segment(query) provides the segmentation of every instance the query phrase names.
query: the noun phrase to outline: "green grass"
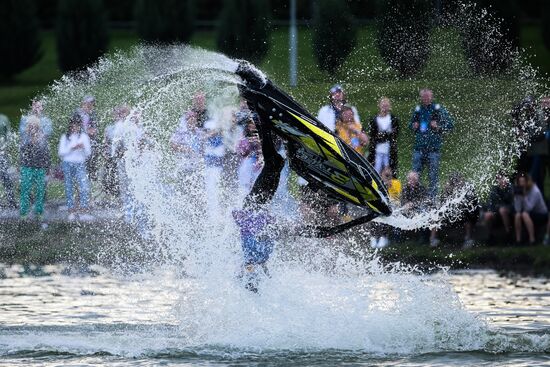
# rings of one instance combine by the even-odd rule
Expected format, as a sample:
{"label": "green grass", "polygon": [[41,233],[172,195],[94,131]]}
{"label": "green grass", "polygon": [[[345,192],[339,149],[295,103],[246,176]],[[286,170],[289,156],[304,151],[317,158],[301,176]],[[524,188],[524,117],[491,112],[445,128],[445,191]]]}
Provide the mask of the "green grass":
{"label": "green grass", "polygon": [[[9,81],[3,81],[0,85],[0,113],[6,114],[10,119],[13,126],[17,126],[22,110],[29,107],[31,99],[42,91],[55,80],[61,77],[62,73],[57,64],[57,56],[55,46],[55,40],[53,32],[43,32],[42,39],[42,57],[38,63]],[[123,50],[128,49],[137,43],[137,39],[133,32],[125,31],[115,31],[111,40],[110,49],[113,50],[118,49]]]}
{"label": "green grass", "polygon": [[[473,78],[460,50],[460,42],[455,32],[444,29],[435,30],[432,37],[433,51],[427,66],[424,71],[412,79],[400,79],[382,62],[375,45],[374,29],[370,26],[363,26],[359,31],[357,48],[347,60],[337,75],[331,76],[319,70],[315,63],[311,42],[311,32],[305,28],[299,28],[298,53],[298,87],[292,89],[288,87],[288,33],[285,27],[273,30],[270,50],[260,67],[272,79],[290,92],[298,101],[315,114],[319,107],[327,102],[327,92],[332,83],[343,83],[347,91],[349,101],[358,107],[361,116],[364,121],[376,113],[377,100],[382,96],[389,96],[394,101],[394,111],[401,119],[404,128],[408,120],[412,108],[417,102],[419,88],[427,86],[434,88],[436,99],[446,105],[455,116],[456,127],[446,143],[442,161],[443,175],[456,169],[467,173],[467,177],[478,174],[487,148],[483,143],[495,137],[489,128],[481,134],[475,117],[493,107],[500,118],[505,118],[508,101],[523,91],[506,78]],[[17,76],[12,81],[0,83],[0,113],[5,113],[16,127],[22,110],[29,106],[31,98],[42,91],[62,74],[57,67],[54,32],[43,32],[43,57],[35,66]],[[550,69],[550,52],[543,47],[538,26],[529,25],[522,28],[522,46],[527,48],[533,64],[545,71]],[[110,52],[117,50],[126,50],[139,43],[135,34],[131,31],[116,30],[111,33]],[[410,166],[413,135],[403,128],[399,140],[401,169],[402,177]],[[191,44],[215,51],[215,33],[211,31],[201,31],[194,34]]]}
{"label": "green grass", "polygon": [[[299,29],[299,62],[298,66],[299,86],[293,93],[296,97],[303,97],[303,102],[307,107],[314,109],[324,102],[329,86],[337,82],[347,81],[352,82],[361,81],[355,85],[348,85],[349,99],[357,103],[364,116],[373,114],[376,110],[376,97],[363,98],[364,94],[372,94],[368,90],[373,82],[379,84],[388,80],[374,80],[367,78],[371,75],[366,68],[383,66],[375,46],[373,28],[367,26],[360,29],[357,50],[346,62],[340,73],[332,77],[320,71],[316,66],[312,51],[310,30],[303,28]],[[0,113],[6,114],[14,124],[19,119],[21,110],[29,106],[31,98],[46,88],[46,86],[62,75],[57,65],[54,34],[50,30],[42,33],[43,42],[42,46],[43,56],[35,66],[16,76],[13,80],[0,82]],[[288,33],[286,28],[274,29],[272,36],[270,52],[260,67],[278,83],[287,88],[288,82]],[[540,26],[529,25],[522,28],[521,43],[531,57],[530,61],[544,73],[550,72],[550,52],[544,47],[540,34]],[[392,83],[387,89],[395,97],[416,97],[417,86],[427,83],[438,85],[436,78],[442,73],[430,74],[430,67],[444,68],[450,65],[443,60],[437,60],[437,54],[427,68],[428,72],[413,80]],[[110,51],[119,50],[127,50],[140,42],[133,31],[115,30],[111,32]],[[215,51],[215,33],[211,31],[199,31],[194,34],[191,44]],[[395,80],[390,72],[377,75],[389,75],[391,82]],[[440,81],[442,85],[448,81]],[[375,90],[381,86],[375,86]]]}
{"label": "green grass", "polygon": [[387,261],[399,261],[409,264],[419,266],[424,269],[431,270],[444,266],[454,269],[483,268],[490,268],[501,271],[510,271],[534,275],[550,276],[550,252],[548,247],[540,246],[492,247],[480,246],[468,249],[456,249],[445,247],[432,248],[426,245],[416,245],[403,243],[383,249],[379,253],[381,258]]}
{"label": "green grass", "polygon": [[546,74],[546,76],[550,75],[550,51],[544,45],[541,33],[540,25],[529,25],[523,27],[521,33],[521,44],[529,56],[530,63],[538,68],[542,74]]}

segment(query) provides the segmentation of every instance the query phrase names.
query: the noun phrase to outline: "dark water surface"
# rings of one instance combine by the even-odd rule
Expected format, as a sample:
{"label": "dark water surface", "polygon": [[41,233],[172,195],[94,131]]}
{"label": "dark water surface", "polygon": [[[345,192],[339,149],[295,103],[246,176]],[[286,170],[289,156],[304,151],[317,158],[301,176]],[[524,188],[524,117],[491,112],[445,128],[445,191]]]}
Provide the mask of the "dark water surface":
{"label": "dark water surface", "polygon": [[[274,349],[242,346],[240,342],[222,344],[201,343],[190,339],[187,328],[194,328],[188,323],[182,323],[173,305],[187,301],[179,296],[189,280],[177,277],[170,271],[153,275],[119,276],[101,268],[76,271],[57,266],[38,268],[25,268],[21,266],[2,266],[1,270],[0,289],[0,364],[9,366],[108,365],[112,366],[195,365],[263,365],[276,366],[299,365],[331,366],[335,365],[360,366],[376,365],[387,366],[444,366],[483,365],[516,366],[550,365],[550,283],[547,279],[512,276],[503,277],[492,271],[469,271],[452,273],[447,277],[466,309],[481,318],[486,325],[485,333],[472,335],[472,342],[456,345],[456,350],[442,349],[427,350],[413,345],[407,350],[357,350],[303,347],[298,342],[290,348]],[[452,331],[425,337],[453,338]],[[389,324],[393,320],[387,315],[381,315]],[[252,317],[248,311],[242,317]],[[434,345],[454,345],[447,342]]]}

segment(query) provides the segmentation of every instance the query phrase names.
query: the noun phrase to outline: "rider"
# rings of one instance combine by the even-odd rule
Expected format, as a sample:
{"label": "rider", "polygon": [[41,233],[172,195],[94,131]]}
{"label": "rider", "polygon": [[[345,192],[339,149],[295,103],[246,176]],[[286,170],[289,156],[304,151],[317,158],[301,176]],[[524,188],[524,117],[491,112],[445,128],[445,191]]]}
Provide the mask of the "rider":
{"label": "rider", "polygon": [[[275,148],[271,131],[260,119],[254,118],[261,141],[261,146],[264,159],[264,165],[249,194],[245,197],[242,209],[233,211],[233,217],[240,230],[244,259],[243,276],[246,282],[246,288],[257,293],[257,288],[259,267],[267,275],[266,263],[272,253],[274,245],[273,240],[273,229],[269,226],[275,224],[275,219],[269,212],[269,205],[278,187],[281,172],[285,162]],[[298,226],[291,229],[288,234],[310,237],[324,238],[341,232],[356,225],[368,222],[376,217],[377,213],[370,214],[352,221],[332,227],[314,226]]]}

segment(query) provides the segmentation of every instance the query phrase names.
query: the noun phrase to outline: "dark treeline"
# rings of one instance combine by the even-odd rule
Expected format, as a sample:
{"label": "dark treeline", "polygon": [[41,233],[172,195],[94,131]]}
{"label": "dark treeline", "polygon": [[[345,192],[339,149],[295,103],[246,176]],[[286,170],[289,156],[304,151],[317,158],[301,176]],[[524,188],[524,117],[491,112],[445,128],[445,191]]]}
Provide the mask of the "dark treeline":
{"label": "dark treeline", "polygon": [[[118,0],[114,1],[105,1],[105,6],[110,22],[134,22],[135,7],[138,0]],[[196,19],[199,21],[208,21],[215,22],[219,17],[221,9],[223,8],[224,0],[203,0],[197,1],[196,8]],[[345,0],[349,8],[356,19],[366,20],[375,18],[377,14],[377,6],[378,0]],[[56,17],[56,12],[58,0],[42,0],[35,1],[40,23],[43,27],[50,28],[54,28]],[[541,19],[543,15],[542,8],[546,0],[511,0],[516,3],[519,10],[519,17],[522,19]],[[272,19],[278,21],[285,21],[289,19],[289,8],[290,0],[271,0],[270,3]],[[303,21],[312,19],[315,11],[316,0],[297,0],[297,19]],[[442,8],[447,3],[453,2],[456,0],[433,0],[435,7],[438,3]],[[497,5],[501,2],[498,0],[481,0],[476,2],[486,5],[487,3]]]}
{"label": "dark treeline", "polygon": [[[119,0],[115,1],[93,0],[1,0],[4,4],[3,9],[9,13],[5,25],[6,31],[1,33],[0,42],[9,58],[0,59],[1,78],[9,79],[37,62],[41,54],[39,27],[55,29],[59,67],[63,72],[80,70],[90,65],[106,52],[109,42],[109,30],[118,23],[135,30],[141,41],[158,43],[189,42],[198,26],[208,26],[216,31],[216,45],[219,50],[230,56],[260,62],[268,52],[272,27],[275,22],[288,20],[290,0]],[[362,20],[371,19],[376,28],[377,45],[384,61],[403,76],[408,77],[421,72],[430,56],[430,31],[448,14],[456,14],[452,8],[462,7],[462,0],[296,0],[298,20],[306,21],[312,32],[313,49],[319,68],[334,75],[355,47],[358,23]],[[548,23],[548,0],[475,0],[475,11],[486,8],[494,22],[476,22],[476,16],[459,17],[457,26],[461,33],[463,49],[473,71],[479,74],[490,74],[505,71],[510,66],[511,54],[519,44],[520,24],[525,19],[543,18],[541,32],[545,45],[550,46],[550,27]],[[501,37],[487,37],[495,32]]]}

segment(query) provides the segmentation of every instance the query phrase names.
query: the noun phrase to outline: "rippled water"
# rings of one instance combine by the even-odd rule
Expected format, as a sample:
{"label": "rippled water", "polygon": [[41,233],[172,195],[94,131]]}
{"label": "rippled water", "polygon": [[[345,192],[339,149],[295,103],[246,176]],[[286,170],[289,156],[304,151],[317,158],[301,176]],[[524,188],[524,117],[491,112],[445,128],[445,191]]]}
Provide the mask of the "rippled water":
{"label": "rippled water", "polygon": [[[334,365],[338,364],[355,365],[533,365],[550,364],[550,282],[546,279],[518,277],[502,277],[491,271],[473,271],[426,276],[424,282],[449,282],[469,314],[481,320],[484,326],[481,333],[473,332],[469,339],[461,335],[462,344],[448,343],[445,338],[453,339],[452,330],[428,336],[442,339],[433,345],[449,346],[453,349],[426,348],[427,340],[409,340],[409,349],[394,350],[391,346],[375,351],[367,346],[376,344],[373,338],[383,339],[383,327],[375,333],[365,327],[364,348],[313,347],[300,345],[298,340],[284,348],[250,347],[237,343],[197,343],[189,337],[189,328],[193,328],[181,313],[181,303],[187,302],[185,292],[191,290],[194,280],[180,275],[173,269],[165,269],[157,274],[121,276],[100,267],[76,271],[58,266],[39,268],[25,268],[21,266],[5,266],[0,284],[0,364],[25,366],[84,365],[122,365],[126,366],[173,365]],[[241,294],[243,323],[257,316],[247,305],[261,305],[270,295],[253,295],[244,290]],[[416,320],[426,320],[419,315],[411,320],[399,320],[406,332]],[[393,330],[391,314],[380,312],[378,318],[387,321],[387,330]],[[350,338],[356,338],[354,327],[350,324]],[[278,312],[284,317],[286,310],[282,307]],[[207,303],[195,307],[211,307]],[[364,305],[366,315],[370,305]],[[291,303],[291,299],[279,304]]]}

